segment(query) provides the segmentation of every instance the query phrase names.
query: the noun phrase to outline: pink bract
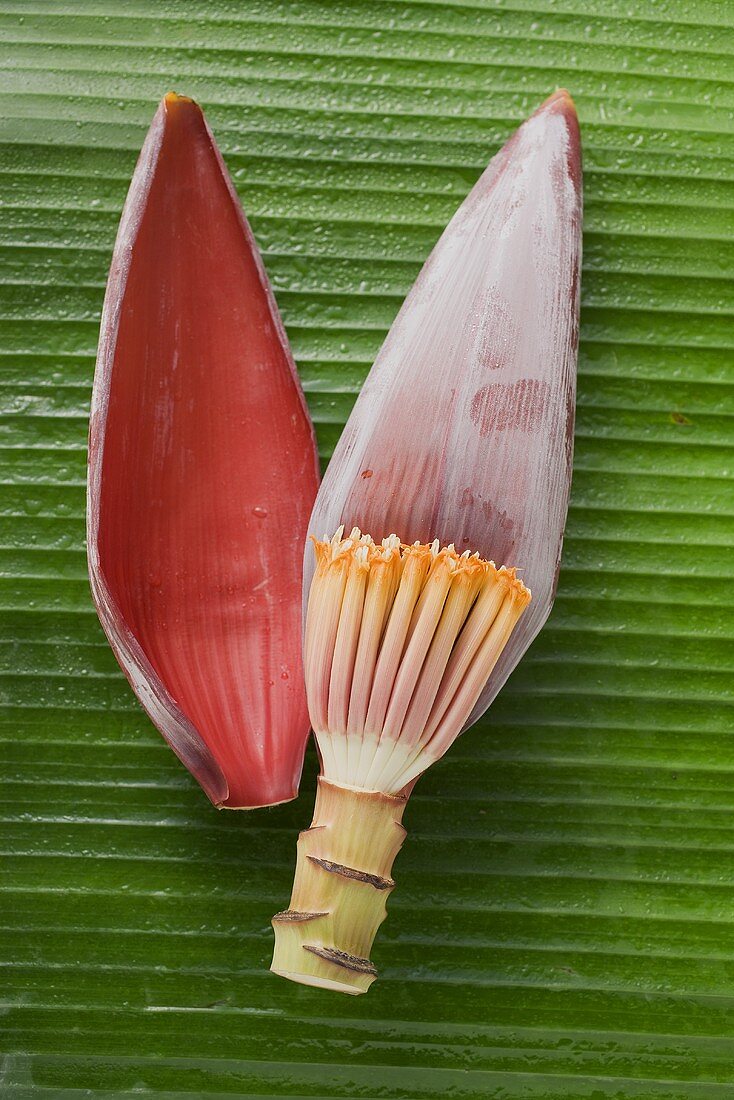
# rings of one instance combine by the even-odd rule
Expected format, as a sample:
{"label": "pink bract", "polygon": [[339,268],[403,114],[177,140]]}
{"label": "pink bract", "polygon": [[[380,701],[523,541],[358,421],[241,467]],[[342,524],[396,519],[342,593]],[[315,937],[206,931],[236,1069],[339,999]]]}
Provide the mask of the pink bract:
{"label": "pink bract", "polygon": [[[571,475],[577,358],[582,207],[580,138],[576,113],[568,93],[560,90],[548,99],[495,156],[442,235],[406,299],[371,370],[325,475],[308,529],[318,539],[356,526],[378,541],[394,532],[406,543],[439,541],[515,568],[533,594],[531,604],[514,631],[470,716],[470,723],[483,713],[547,618],[555,595]],[[313,568],[311,547],[306,551],[305,592],[309,590]]]}

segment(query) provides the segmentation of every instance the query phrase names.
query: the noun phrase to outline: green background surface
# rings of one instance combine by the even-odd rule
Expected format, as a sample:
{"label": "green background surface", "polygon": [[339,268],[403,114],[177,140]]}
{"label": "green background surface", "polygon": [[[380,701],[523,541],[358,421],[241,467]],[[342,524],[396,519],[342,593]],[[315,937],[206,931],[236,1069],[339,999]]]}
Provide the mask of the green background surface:
{"label": "green background surface", "polygon": [[[1,289],[2,723],[2,1069],[3,1096],[412,1098],[734,1098],[734,743],[732,739],[734,307],[734,4],[709,0],[536,0],[421,2],[63,1],[2,3]],[[382,977],[366,997],[351,999],[286,983],[269,974],[270,916],[289,899],[296,830],[310,821],[315,766],[310,755],[300,800],[253,815],[216,813],[140,711],[103,637],[90,601],[83,548],[87,416],[101,303],[116,227],[135,159],[160,96],[171,88],[201,100],[264,252],[327,459],[383,335],[437,236],[492,154],[524,116],[558,84],[567,84],[579,105],[585,154],[585,244],[575,472],[561,584],[551,621],[488,715],[421,783],[405,815],[410,837],[395,866],[398,883],[373,955]]]}

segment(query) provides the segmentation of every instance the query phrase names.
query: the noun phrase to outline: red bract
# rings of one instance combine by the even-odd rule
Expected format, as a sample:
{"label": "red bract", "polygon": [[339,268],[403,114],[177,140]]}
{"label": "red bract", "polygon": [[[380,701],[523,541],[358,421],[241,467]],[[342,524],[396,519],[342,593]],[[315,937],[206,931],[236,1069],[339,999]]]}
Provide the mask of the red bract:
{"label": "red bract", "polygon": [[215,804],[254,808],[295,797],[309,728],[301,660],[301,562],[308,519],[319,481],[314,435],[280,318],[247,222],[203,114],[193,101],[169,94],[155,115],[134,175],[120,225],[104,306],[90,427],[88,519],[89,564],[93,595],[104,630],[137,696],[167,741]]}

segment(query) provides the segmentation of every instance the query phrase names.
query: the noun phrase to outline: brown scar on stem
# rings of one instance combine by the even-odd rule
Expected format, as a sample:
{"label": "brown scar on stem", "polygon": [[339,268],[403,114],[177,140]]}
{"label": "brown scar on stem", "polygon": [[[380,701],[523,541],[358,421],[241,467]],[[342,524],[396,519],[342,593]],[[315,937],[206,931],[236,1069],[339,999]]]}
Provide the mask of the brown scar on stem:
{"label": "brown scar on stem", "polygon": [[304,944],[303,949],[339,966],[352,971],[377,976],[377,970],[370,960],[349,954],[334,948],[320,947]]}
{"label": "brown scar on stem", "polygon": [[373,886],[376,890],[385,890],[392,889],[395,885],[394,880],[352,868],[312,855],[307,855],[309,860],[328,872],[337,874],[347,878]]}
{"label": "brown scar on stem", "polygon": [[294,923],[307,922],[314,919],[327,916],[327,912],[306,912],[294,910],[286,910],[278,913],[273,916],[272,920],[281,923]]}

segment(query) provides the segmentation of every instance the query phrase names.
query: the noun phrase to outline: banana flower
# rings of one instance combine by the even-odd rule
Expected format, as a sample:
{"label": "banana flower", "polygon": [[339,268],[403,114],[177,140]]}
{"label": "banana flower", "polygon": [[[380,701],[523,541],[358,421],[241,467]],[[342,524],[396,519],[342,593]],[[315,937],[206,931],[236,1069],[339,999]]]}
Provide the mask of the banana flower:
{"label": "banana flower", "polygon": [[276,941],[272,970],[295,981],[353,993],[365,992],[377,974],[368,954],[392,889],[391,866],[405,834],[400,821],[414,781],[485,711],[549,615],[555,592],[571,477],[578,328],[582,206],[580,140],[575,108],[567,92],[559,91],[546,100],[496,155],[446,229],[414,284],[368,376],[319,490],[308,529],[315,546],[307,548],[305,666],[308,703],[322,766],[312,826],[300,835],[291,907],[273,918]]}

